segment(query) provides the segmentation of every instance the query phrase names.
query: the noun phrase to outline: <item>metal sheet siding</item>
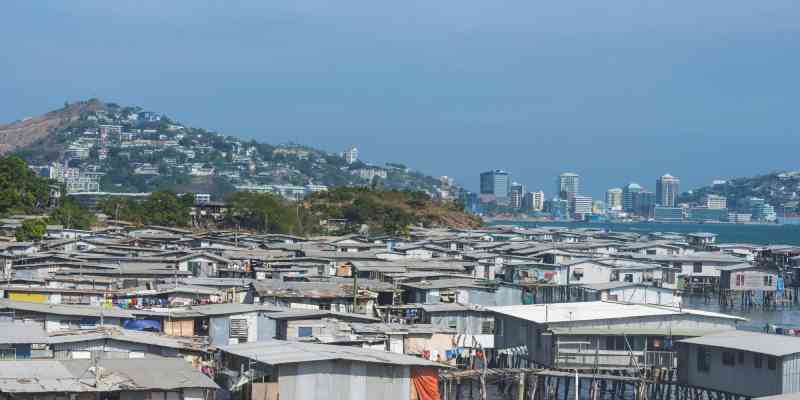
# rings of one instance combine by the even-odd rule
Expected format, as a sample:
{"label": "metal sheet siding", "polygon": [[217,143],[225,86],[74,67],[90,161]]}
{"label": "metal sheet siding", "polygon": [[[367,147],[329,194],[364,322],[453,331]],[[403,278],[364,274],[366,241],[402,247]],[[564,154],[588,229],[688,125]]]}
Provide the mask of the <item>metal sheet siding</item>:
{"label": "metal sheet siding", "polygon": [[409,366],[394,366],[337,360],[281,365],[279,369],[279,387],[281,398],[288,398],[298,400],[330,399],[335,400],[409,400],[410,394]]}
{"label": "metal sheet siding", "polygon": [[783,358],[782,369],[782,393],[791,393],[800,392],[800,354],[792,354],[794,355],[787,356]]}
{"label": "metal sheet siding", "polygon": [[211,344],[216,345],[229,345],[229,336],[230,320],[227,316],[223,317],[211,318],[209,320],[209,340]]}

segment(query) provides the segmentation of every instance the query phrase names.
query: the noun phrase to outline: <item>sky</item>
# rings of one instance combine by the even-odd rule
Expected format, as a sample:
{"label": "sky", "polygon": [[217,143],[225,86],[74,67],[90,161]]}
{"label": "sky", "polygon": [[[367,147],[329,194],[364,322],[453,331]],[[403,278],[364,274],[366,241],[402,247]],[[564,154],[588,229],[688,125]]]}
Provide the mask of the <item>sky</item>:
{"label": "sky", "polygon": [[755,175],[777,170],[799,169],[800,134],[796,121],[800,78],[800,4],[793,0],[670,0],[656,1],[634,0],[558,2],[465,0],[353,1],[280,0],[223,2],[198,0],[76,1],[11,1],[0,15],[0,121],[9,122],[60,107],[65,102],[95,97],[164,113],[188,125],[272,143],[294,142],[336,152],[356,144],[365,160],[377,163],[400,162],[429,174],[451,176],[468,189],[477,190],[480,171],[503,168],[531,190],[543,190],[552,197],[558,173],[568,171],[581,174],[583,193],[600,198],[606,189],[634,181],[654,191],[655,179],[666,172],[682,178],[682,190],[707,185],[714,179]]}

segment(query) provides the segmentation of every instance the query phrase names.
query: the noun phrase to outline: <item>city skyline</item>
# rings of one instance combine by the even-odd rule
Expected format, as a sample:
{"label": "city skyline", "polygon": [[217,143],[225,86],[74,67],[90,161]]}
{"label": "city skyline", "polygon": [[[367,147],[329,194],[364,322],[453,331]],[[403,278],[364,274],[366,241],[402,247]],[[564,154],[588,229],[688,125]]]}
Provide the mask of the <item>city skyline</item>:
{"label": "city skyline", "polygon": [[[487,174],[501,172],[508,183],[508,194],[511,195],[511,185],[520,185],[525,188],[525,192],[538,191],[544,192],[546,199],[550,200],[558,198],[568,200],[571,196],[563,197],[560,189],[566,176],[574,180],[575,190],[573,194],[578,195],[589,196],[595,199],[605,201],[609,190],[618,189],[622,191],[630,185],[634,184],[639,186],[641,190],[653,193],[658,204],[671,207],[676,205],[675,200],[683,193],[702,187],[688,188],[684,189],[681,184],[681,177],[665,174],[657,174],[641,181],[629,181],[613,183],[598,193],[592,193],[583,189],[585,180],[583,175],[573,172],[561,172],[555,177],[556,187],[552,192],[546,190],[549,185],[545,184],[533,184],[523,183],[526,178],[515,175],[511,171],[503,169],[494,169],[482,172],[478,175],[483,176]],[[660,192],[659,185],[664,178],[672,179],[669,186],[672,190],[669,195],[673,197],[673,201],[664,205],[661,200],[663,196]],[[468,185],[461,182],[456,182],[468,190],[479,194],[484,193],[483,189],[476,191],[470,190]],[[725,181],[717,179],[708,182],[705,186],[710,186]],[[654,182],[654,185],[647,185],[646,182]]]}

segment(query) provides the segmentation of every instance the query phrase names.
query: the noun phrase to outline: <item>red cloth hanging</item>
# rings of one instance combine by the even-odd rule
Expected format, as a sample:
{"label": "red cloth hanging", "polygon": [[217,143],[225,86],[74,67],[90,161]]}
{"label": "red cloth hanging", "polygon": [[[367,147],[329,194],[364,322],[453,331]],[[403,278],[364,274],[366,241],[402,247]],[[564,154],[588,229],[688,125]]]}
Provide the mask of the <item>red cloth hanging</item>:
{"label": "red cloth hanging", "polygon": [[441,400],[438,390],[438,372],[435,368],[425,367],[412,367],[411,372],[411,379],[419,400]]}

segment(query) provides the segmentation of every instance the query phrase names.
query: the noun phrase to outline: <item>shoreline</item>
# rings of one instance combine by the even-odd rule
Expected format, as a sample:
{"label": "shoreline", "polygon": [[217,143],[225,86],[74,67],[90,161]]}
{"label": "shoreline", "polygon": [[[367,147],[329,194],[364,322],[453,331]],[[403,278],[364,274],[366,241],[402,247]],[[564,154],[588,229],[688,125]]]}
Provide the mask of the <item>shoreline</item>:
{"label": "shoreline", "polygon": [[624,225],[647,224],[657,225],[662,224],[684,225],[737,226],[773,226],[777,227],[786,226],[800,225],[800,223],[791,224],[781,223],[751,222],[742,223],[728,222],[709,222],[687,221],[595,221],[558,220],[527,219],[513,218],[512,219],[489,217],[482,217],[483,222],[489,224],[501,222],[516,223],[522,222],[525,223],[565,224],[615,225]]}

